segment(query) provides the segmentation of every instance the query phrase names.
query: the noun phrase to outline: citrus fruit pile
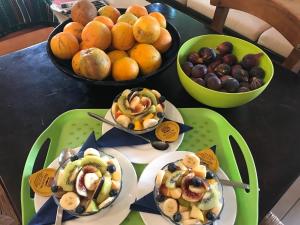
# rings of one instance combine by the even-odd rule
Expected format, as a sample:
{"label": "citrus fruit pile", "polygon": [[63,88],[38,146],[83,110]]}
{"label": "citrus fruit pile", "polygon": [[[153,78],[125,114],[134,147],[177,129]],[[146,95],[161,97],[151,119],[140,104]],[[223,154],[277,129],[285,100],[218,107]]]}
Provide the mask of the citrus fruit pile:
{"label": "citrus fruit pile", "polygon": [[167,51],[170,47],[172,43],[172,38],[166,27],[166,18],[159,12],[153,12],[149,13],[145,7],[138,5],[133,5],[127,8],[123,16],[118,9],[108,5],[102,7],[97,11],[94,5],[87,0],[78,0],[71,9],[72,21],[64,26],[63,32],[54,35],[50,42],[50,46],[53,53],[57,58],[64,60],[71,60],[73,70],[77,75],[96,80],[102,80],[110,76],[116,81],[133,80],[139,75],[143,76],[153,73],[161,66],[162,60],[161,54]]}

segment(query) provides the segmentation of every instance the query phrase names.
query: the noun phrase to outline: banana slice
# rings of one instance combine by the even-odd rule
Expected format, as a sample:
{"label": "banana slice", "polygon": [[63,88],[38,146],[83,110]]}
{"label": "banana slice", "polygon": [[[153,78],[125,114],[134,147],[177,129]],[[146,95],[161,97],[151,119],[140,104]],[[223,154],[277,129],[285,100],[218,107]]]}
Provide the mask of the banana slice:
{"label": "banana slice", "polygon": [[176,200],[171,198],[167,198],[169,199],[166,199],[164,203],[163,202],[162,210],[164,214],[172,218],[175,213],[176,213],[178,209],[178,205]]}
{"label": "banana slice", "polygon": [[165,174],[165,171],[163,170],[159,170],[157,174],[155,182],[156,182],[156,186],[158,189],[161,185]]}
{"label": "banana slice", "polygon": [[107,205],[112,201],[114,200],[114,197],[109,197],[98,206],[100,210],[102,208],[103,208]]}
{"label": "banana slice", "polygon": [[185,155],[182,161],[185,166],[189,168],[193,168],[196,167],[200,165],[200,160],[198,156],[197,156],[193,153],[189,153]]}
{"label": "banana slice", "polygon": [[206,191],[207,190],[203,187],[196,187],[192,185],[189,185],[189,190],[192,192],[200,194],[201,193],[205,193]]}
{"label": "banana slice", "polygon": [[66,192],[68,193],[64,194],[60,200],[60,203],[61,207],[67,210],[75,210],[78,205],[80,204],[80,200],[77,194],[73,192]]}
{"label": "banana slice", "polygon": [[121,182],[119,181],[112,180],[112,183],[111,188],[114,190],[120,190],[121,186]]}
{"label": "banana slice", "polygon": [[93,173],[86,173],[84,176],[84,184],[87,189],[91,191],[95,190],[99,182],[99,176],[98,178],[97,174]]}
{"label": "banana slice", "polygon": [[89,148],[85,150],[84,155],[84,156],[91,155],[97,156],[100,157],[100,154],[98,150],[93,148]]}

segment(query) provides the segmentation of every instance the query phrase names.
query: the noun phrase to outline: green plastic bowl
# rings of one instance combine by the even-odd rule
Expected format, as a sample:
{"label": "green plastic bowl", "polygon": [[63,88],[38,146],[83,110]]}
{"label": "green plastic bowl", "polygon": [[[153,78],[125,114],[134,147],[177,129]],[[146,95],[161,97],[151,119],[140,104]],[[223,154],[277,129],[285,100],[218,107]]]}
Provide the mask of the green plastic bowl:
{"label": "green plastic bowl", "polygon": [[[187,92],[194,98],[198,101],[209,106],[220,108],[227,108],[239,106],[249,102],[254,99],[258,96],[263,92],[270,82],[273,76],[274,71],[272,62],[265,52],[258,47],[248,42],[241,39],[229,36],[223,35],[203,35],[190,39],[183,44],[179,50],[177,58],[177,69],[180,81]],[[260,62],[259,66],[263,68],[265,72],[264,84],[259,88],[248,92],[236,93],[228,93],[216,91],[209,89],[198,84],[185,74],[181,68],[181,64],[185,62],[188,54],[194,51],[198,51],[201,47],[205,47],[216,48],[220,43],[227,41],[232,43],[234,47],[233,52],[237,57],[240,62],[242,57],[248,54],[258,53],[262,52],[263,56],[260,58]]]}

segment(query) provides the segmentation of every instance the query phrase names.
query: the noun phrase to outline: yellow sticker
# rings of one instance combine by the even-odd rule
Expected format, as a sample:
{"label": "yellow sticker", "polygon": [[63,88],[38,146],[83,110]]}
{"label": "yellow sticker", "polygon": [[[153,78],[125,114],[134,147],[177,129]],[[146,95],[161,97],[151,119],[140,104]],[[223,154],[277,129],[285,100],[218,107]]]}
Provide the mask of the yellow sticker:
{"label": "yellow sticker", "polygon": [[206,148],[196,153],[197,156],[201,159],[201,163],[204,163],[209,169],[210,170],[214,172],[217,172],[219,168],[219,162],[216,155],[215,154],[210,148]]}
{"label": "yellow sticker", "polygon": [[156,136],[159,140],[169,142],[173,142],[177,140],[178,139],[180,127],[179,127],[178,123],[171,121],[167,121],[163,122],[156,128],[155,133]]}
{"label": "yellow sticker", "polygon": [[52,168],[45,168],[33,174],[29,177],[29,183],[33,191],[38,194],[45,197],[48,197],[52,195],[51,186],[53,180],[56,172],[56,170]]}

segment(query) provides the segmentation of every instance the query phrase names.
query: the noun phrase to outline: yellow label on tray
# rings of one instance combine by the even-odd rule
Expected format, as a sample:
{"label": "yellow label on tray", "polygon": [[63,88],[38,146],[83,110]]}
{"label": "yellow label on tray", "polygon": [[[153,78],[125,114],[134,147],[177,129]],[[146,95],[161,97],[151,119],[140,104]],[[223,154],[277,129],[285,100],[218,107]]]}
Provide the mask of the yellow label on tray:
{"label": "yellow label on tray", "polygon": [[52,196],[51,185],[55,175],[56,170],[52,168],[45,168],[33,174],[29,177],[29,183],[34,192],[42,196],[47,197]]}
{"label": "yellow label on tray", "polygon": [[219,162],[216,155],[215,154],[210,148],[206,148],[196,153],[197,156],[201,159],[201,163],[204,163],[209,169],[210,170],[214,172],[217,172],[219,168]]}
{"label": "yellow label on tray", "polygon": [[180,127],[179,127],[178,123],[171,121],[167,121],[163,122],[156,128],[155,133],[156,136],[159,140],[169,142],[173,142],[177,140],[178,139]]}

